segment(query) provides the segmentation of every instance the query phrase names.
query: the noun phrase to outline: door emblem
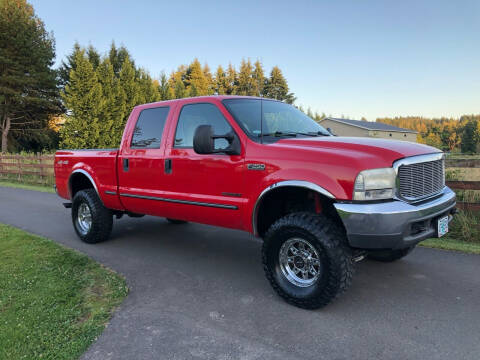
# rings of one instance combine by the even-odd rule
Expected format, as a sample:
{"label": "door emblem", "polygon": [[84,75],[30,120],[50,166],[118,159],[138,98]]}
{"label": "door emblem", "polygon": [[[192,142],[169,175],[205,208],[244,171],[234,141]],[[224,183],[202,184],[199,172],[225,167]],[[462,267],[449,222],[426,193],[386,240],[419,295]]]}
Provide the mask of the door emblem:
{"label": "door emblem", "polygon": [[250,163],[252,164],[247,164],[247,169],[250,170],[258,170],[262,171],[265,170],[265,164],[255,163]]}

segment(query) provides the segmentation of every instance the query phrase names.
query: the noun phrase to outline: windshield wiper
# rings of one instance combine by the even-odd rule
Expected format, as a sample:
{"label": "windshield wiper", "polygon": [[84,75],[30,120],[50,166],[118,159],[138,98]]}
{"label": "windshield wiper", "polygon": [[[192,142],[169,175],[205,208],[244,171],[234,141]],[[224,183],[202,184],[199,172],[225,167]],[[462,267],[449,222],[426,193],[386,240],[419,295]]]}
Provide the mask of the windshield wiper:
{"label": "windshield wiper", "polygon": [[273,133],[266,133],[257,135],[260,137],[263,136],[277,136],[275,137],[287,136],[296,137],[298,133],[292,132],[285,132],[277,131]]}

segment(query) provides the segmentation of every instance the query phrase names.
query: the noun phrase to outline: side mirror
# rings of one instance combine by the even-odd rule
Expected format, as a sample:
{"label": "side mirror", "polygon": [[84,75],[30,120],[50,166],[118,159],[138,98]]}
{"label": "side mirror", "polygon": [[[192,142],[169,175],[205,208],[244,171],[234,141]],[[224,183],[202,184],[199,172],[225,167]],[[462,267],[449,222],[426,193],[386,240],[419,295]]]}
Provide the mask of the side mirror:
{"label": "side mirror", "polygon": [[[205,154],[222,153],[232,155],[240,155],[240,143],[238,138],[233,131],[223,135],[214,135],[213,131],[213,127],[210,125],[201,125],[196,128],[194,135],[193,142],[193,147],[195,152],[199,154]],[[220,139],[218,138],[223,138],[227,140],[229,144],[228,148],[222,149],[215,149],[215,139]]]}
{"label": "side mirror", "polygon": [[327,130],[332,136],[336,136],[336,134],[334,134],[334,132],[330,129],[332,128],[327,128]]}

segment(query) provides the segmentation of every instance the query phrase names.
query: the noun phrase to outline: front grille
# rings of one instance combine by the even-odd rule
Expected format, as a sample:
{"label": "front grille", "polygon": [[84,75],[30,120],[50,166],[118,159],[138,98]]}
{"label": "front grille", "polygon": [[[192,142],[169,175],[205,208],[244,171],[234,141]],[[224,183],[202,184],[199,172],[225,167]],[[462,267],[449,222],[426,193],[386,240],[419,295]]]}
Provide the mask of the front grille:
{"label": "front grille", "polygon": [[443,158],[438,160],[402,165],[398,168],[399,189],[399,193],[401,197],[409,201],[414,201],[440,193],[445,185],[444,162]]}

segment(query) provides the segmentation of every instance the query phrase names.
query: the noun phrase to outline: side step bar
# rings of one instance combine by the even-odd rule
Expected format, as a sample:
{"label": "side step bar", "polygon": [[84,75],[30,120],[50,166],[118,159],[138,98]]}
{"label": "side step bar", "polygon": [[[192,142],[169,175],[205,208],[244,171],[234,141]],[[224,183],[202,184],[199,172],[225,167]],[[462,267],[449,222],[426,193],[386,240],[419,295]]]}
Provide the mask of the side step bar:
{"label": "side step bar", "polygon": [[66,202],[62,204],[64,205],[63,206],[68,209],[69,208],[73,207],[72,206],[72,203],[70,202]]}

